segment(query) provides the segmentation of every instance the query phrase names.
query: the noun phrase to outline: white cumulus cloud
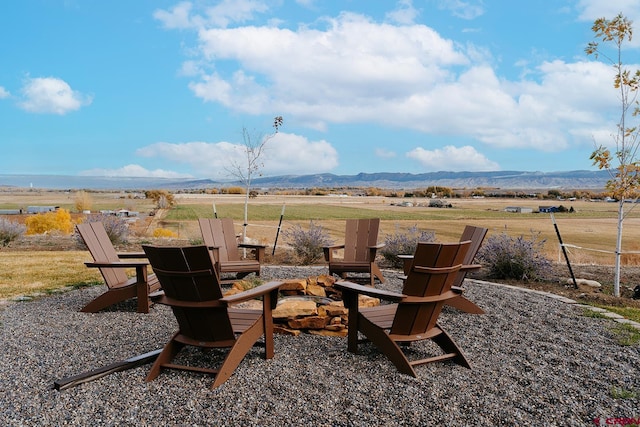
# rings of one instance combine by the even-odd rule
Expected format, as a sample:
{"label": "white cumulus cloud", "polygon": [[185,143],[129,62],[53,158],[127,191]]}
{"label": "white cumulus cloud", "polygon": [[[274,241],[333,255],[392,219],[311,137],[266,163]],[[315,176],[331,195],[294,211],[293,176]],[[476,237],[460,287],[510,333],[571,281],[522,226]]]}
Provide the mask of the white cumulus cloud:
{"label": "white cumulus cloud", "polygon": [[192,176],[188,174],[184,174],[160,169],[149,170],[139,165],[134,164],[130,164],[123,167],[114,169],[108,169],[98,168],[87,170],[80,172],[80,175],[85,176],[96,176],[119,177],[142,177],[165,178],[191,178]]}
{"label": "white cumulus cloud", "polygon": [[19,103],[20,107],[27,111],[37,113],[49,113],[63,115],[71,111],[79,110],[82,106],[89,105],[92,101],[92,97],[83,94],[72,89],[68,83],[61,79],[52,77],[44,78],[28,78],[25,83],[22,89],[22,99]]}
{"label": "white cumulus cloud", "polygon": [[187,1],[181,2],[169,10],[158,9],[153,13],[154,18],[162,22],[166,29],[175,29],[200,28],[206,26],[212,26],[226,27],[232,23],[250,21],[257,13],[262,13],[268,10],[267,4],[261,0],[223,0],[214,5],[205,7],[201,14],[192,14],[193,4]]}
{"label": "white cumulus cloud", "polygon": [[396,153],[393,151],[382,148],[375,148],[374,153],[377,157],[382,158],[389,159],[387,158],[392,158],[396,157]]}
{"label": "white cumulus cloud", "polygon": [[[244,145],[225,142],[192,142],[178,143],[158,142],[139,149],[135,154],[146,157],[155,157],[170,160],[177,163],[187,165],[199,176],[232,179],[237,178],[233,173],[239,169],[246,171],[246,153]],[[338,165],[338,154],[334,147],[326,141],[310,141],[301,136],[280,132],[268,141],[262,154],[258,160],[263,164],[259,171],[264,175],[297,174],[310,174],[330,171]]]}
{"label": "white cumulus cloud", "polygon": [[579,18],[586,21],[592,21],[604,17],[608,19],[612,19],[621,12],[630,19],[635,22],[640,18],[640,3],[635,0],[609,0],[605,1],[599,0],[577,0],[576,8],[580,13]]}
{"label": "white cumulus cloud", "polygon": [[[265,12],[262,2],[248,0],[236,6],[233,12],[223,12],[219,23],[210,16],[211,9],[190,3],[182,3],[166,13],[176,21],[196,29],[197,41],[183,67],[183,74],[190,78],[189,87],[197,97],[241,114],[270,115],[275,111],[309,128],[324,131],[336,124],[358,124],[367,123],[471,140],[497,148],[518,148],[555,152],[577,145],[590,146],[593,139],[585,134],[585,128],[593,135],[612,128],[612,119],[604,112],[616,110],[615,91],[611,91],[612,71],[608,64],[596,61],[554,61],[528,65],[521,78],[510,79],[500,74],[498,61],[486,47],[455,42],[442,36],[429,26],[413,22],[418,12],[411,0],[400,0],[387,16],[388,22],[378,22],[366,15],[350,12],[322,17],[311,23],[293,28],[244,24],[253,14]],[[468,20],[484,14],[484,2],[477,0],[432,0],[434,4]],[[576,7],[589,15],[596,13],[600,0],[580,0]],[[632,0],[611,0],[616,7],[630,5]],[[232,7],[227,0],[218,4],[220,10]],[[640,9],[640,2],[638,6],[628,7],[634,13]],[[241,24],[226,26],[231,21]]]}
{"label": "white cumulus cloud", "polygon": [[413,149],[405,155],[417,161],[429,171],[495,171],[500,169],[498,164],[490,160],[480,153],[474,147],[468,146],[459,147],[449,146],[432,150],[427,150],[420,147]]}
{"label": "white cumulus cloud", "polygon": [[0,86],[0,99],[7,98],[10,96],[10,92],[5,89],[4,87]]}

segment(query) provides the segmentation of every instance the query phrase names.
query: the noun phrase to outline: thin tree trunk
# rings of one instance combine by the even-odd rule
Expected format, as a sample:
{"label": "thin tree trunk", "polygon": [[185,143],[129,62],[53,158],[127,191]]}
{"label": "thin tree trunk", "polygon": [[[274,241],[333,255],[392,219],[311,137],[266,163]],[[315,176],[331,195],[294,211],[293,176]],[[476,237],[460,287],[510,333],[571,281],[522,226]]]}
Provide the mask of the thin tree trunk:
{"label": "thin tree trunk", "polygon": [[617,239],[616,241],[615,260],[614,283],[614,296],[619,297],[620,295],[620,281],[621,259],[622,241],[622,237],[624,214],[624,197],[619,201],[618,210]]}
{"label": "thin tree trunk", "polygon": [[242,243],[246,243],[247,230],[248,220],[248,213],[249,191],[250,186],[247,186],[245,197],[244,212],[243,233],[242,239]]}

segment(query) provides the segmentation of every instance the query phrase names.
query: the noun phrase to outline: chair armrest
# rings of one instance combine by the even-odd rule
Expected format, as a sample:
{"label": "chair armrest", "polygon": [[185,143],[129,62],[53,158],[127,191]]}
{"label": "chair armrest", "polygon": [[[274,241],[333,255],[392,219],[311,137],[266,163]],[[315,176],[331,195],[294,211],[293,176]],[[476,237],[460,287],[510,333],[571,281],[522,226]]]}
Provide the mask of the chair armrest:
{"label": "chair armrest", "polygon": [[323,251],[325,260],[326,262],[330,262],[333,258],[333,251],[340,249],[343,249],[345,246],[345,244],[338,244],[340,245],[335,245],[323,247]]}
{"label": "chair armrest", "polygon": [[117,254],[119,258],[125,259],[140,258],[147,258],[147,255],[143,252],[126,252],[124,253],[119,253]]}
{"label": "chair armrest", "polygon": [[419,304],[433,302],[443,301],[451,299],[460,295],[460,293],[458,293],[453,290],[448,291],[443,293],[439,295],[420,297],[414,296],[407,296],[400,302],[408,304]]}
{"label": "chair armrest", "polygon": [[374,261],[376,256],[377,250],[385,246],[384,242],[380,244],[377,244],[373,246],[368,246],[369,252],[369,259],[372,263]]}
{"label": "chair armrest", "polygon": [[94,267],[101,268],[105,267],[122,268],[134,268],[143,267],[149,265],[148,261],[128,261],[126,262],[122,261],[108,262],[85,262],[86,267]]}
{"label": "chair armrest", "polygon": [[272,281],[256,287],[237,294],[231,295],[220,299],[220,301],[230,305],[250,300],[255,299],[268,293],[275,291],[277,291],[283,282],[279,281]]}
{"label": "chair armrest", "polygon": [[412,262],[414,258],[414,255],[404,254],[400,254],[396,256],[403,262],[403,275],[408,276]]}
{"label": "chair armrest", "polygon": [[251,249],[255,251],[255,257],[256,259],[259,263],[264,259],[265,255],[265,251],[266,245],[255,244],[245,243],[240,243],[239,245],[238,243],[238,248],[242,248]]}
{"label": "chair armrest", "polygon": [[453,273],[461,269],[462,265],[458,264],[453,266],[447,267],[431,267],[415,266],[413,271],[430,274],[442,274]]}
{"label": "chair armrest", "polygon": [[239,243],[238,246],[240,248],[258,249],[262,249],[266,248],[266,245],[255,244],[245,243]]}
{"label": "chair armrest", "polygon": [[359,294],[363,294],[389,301],[400,302],[410,304],[419,304],[433,302],[444,301],[458,296],[460,294],[452,290],[443,293],[439,295],[419,297],[417,296],[409,296],[394,292],[377,289],[366,286],[344,281],[339,281],[334,284],[334,287],[343,291],[352,292]]}
{"label": "chair armrest", "polygon": [[461,270],[466,272],[470,271],[474,271],[478,270],[482,268],[482,265],[478,264],[473,264],[469,265],[462,265]]}
{"label": "chair armrest", "polygon": [[339,281],[334,284],[334,287],[342,291],[351,292],[359,294],[363,294],[371,297],[383,299],[389,301],[399,301],[404,299],[406,295],[399,293],[383,290],[346,281]]}
{"label": "chair armrest", "polygon": [[336,245],[326,246],[322,248],[324,249],[335,250],[344,248],[345,246],[345,244],[338,244],[340,245]]}
{"label": "chair armrest", "polygon": [[211,253],[215,266],[216,269],[219,273],[219,264],[220,254],[219,256],[220,247],[218,246],[207,246],[207,248]]}
{"label": "chair armrest", "polygon": [[188,301],[178,300],[167,296],[163,294],[154,295],[153,301],[159,304],[168,305],[173,307],[192,308],[213,308],[224,307],[227,305],[218,300],[196,301]]}

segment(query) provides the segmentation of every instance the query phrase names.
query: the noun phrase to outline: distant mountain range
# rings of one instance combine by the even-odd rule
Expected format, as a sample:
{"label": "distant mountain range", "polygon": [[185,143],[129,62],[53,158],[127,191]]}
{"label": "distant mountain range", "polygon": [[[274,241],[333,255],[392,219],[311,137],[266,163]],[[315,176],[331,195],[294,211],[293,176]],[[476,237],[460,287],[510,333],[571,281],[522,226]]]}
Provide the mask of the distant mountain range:
{"label": "distant mountain range", "polygon": [[[373,187],[389,189],[407,189],[424,188],[430,186],[441,186],[458,189],[490,188],[511,190],[520,189],[583,189],[598,190],[604,188],[609,176],[608,171],[581,171],[547,172],[500,171],[490,172],[432,172],[419,174],[401,173],[360,173],[356,175],[317,174],[307,175],[289,175],[254,179],[252,186],[261,189],[360,187]],[[208,179],[180,179],[158,178],[45,175],[0,175],[0,187],[69,190],[89,189],[98,190],[131,190],[164,189],[170,190],[225,187],[239,185],[233,181],[216,181]]]}

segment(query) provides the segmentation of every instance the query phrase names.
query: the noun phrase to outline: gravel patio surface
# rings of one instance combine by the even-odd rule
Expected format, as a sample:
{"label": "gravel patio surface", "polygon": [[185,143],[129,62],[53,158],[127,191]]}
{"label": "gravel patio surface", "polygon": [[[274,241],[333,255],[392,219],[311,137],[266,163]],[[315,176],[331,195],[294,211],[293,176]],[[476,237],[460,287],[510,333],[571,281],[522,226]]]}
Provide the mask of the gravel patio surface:
{"label": "gravel patio surface", "polygon": [[[363,344],[359,355],[346,352],[346,338],[328,338],[304,334],[297,337],[275,335],[275,359],[263,360],[263,348],[254,347],[227,382],[211,391],[212,377],[180,371],[165,371],[151,383],[144,382],[149,364],[60,391],[53,389],[53,381],[161,348],[178,326],[169,308],[154,304],[149,314],[135,314],[135,303],[124,303],[113,309],[93,314],[79,313],[81,306],[105,290],[101,286],[62,293],[26,302],[12,302],[0,307],[1,334],[0,339],[0,413],[5,426],[75,425],[112,426],[118,425],[223,426],[369,426],[374,425],[459,426],[591,426],[618,418],[640,418],[640,346],[622,346],[616,342],[615,321],[584,316],[585,309],[537,294],[477,281],[467,286],[467,296],[487,311],[485,315],[471,315],[445,308],[440,322],[461,347],[472,364],[471,370],[449,362],[429,364],[418,368],[418,379],[398,373],[393,365],[370,344]],[[264,266],[264,278],[292,278],[327,273],[325,268]],[[186,355],[200,363],[215,362],[221,356],[197,350]],[[396,272],[385,272],[388,289],[400,289],[402,283]],[[411,350],[419,356],[435,351],[431,342],[412,345]]]}

